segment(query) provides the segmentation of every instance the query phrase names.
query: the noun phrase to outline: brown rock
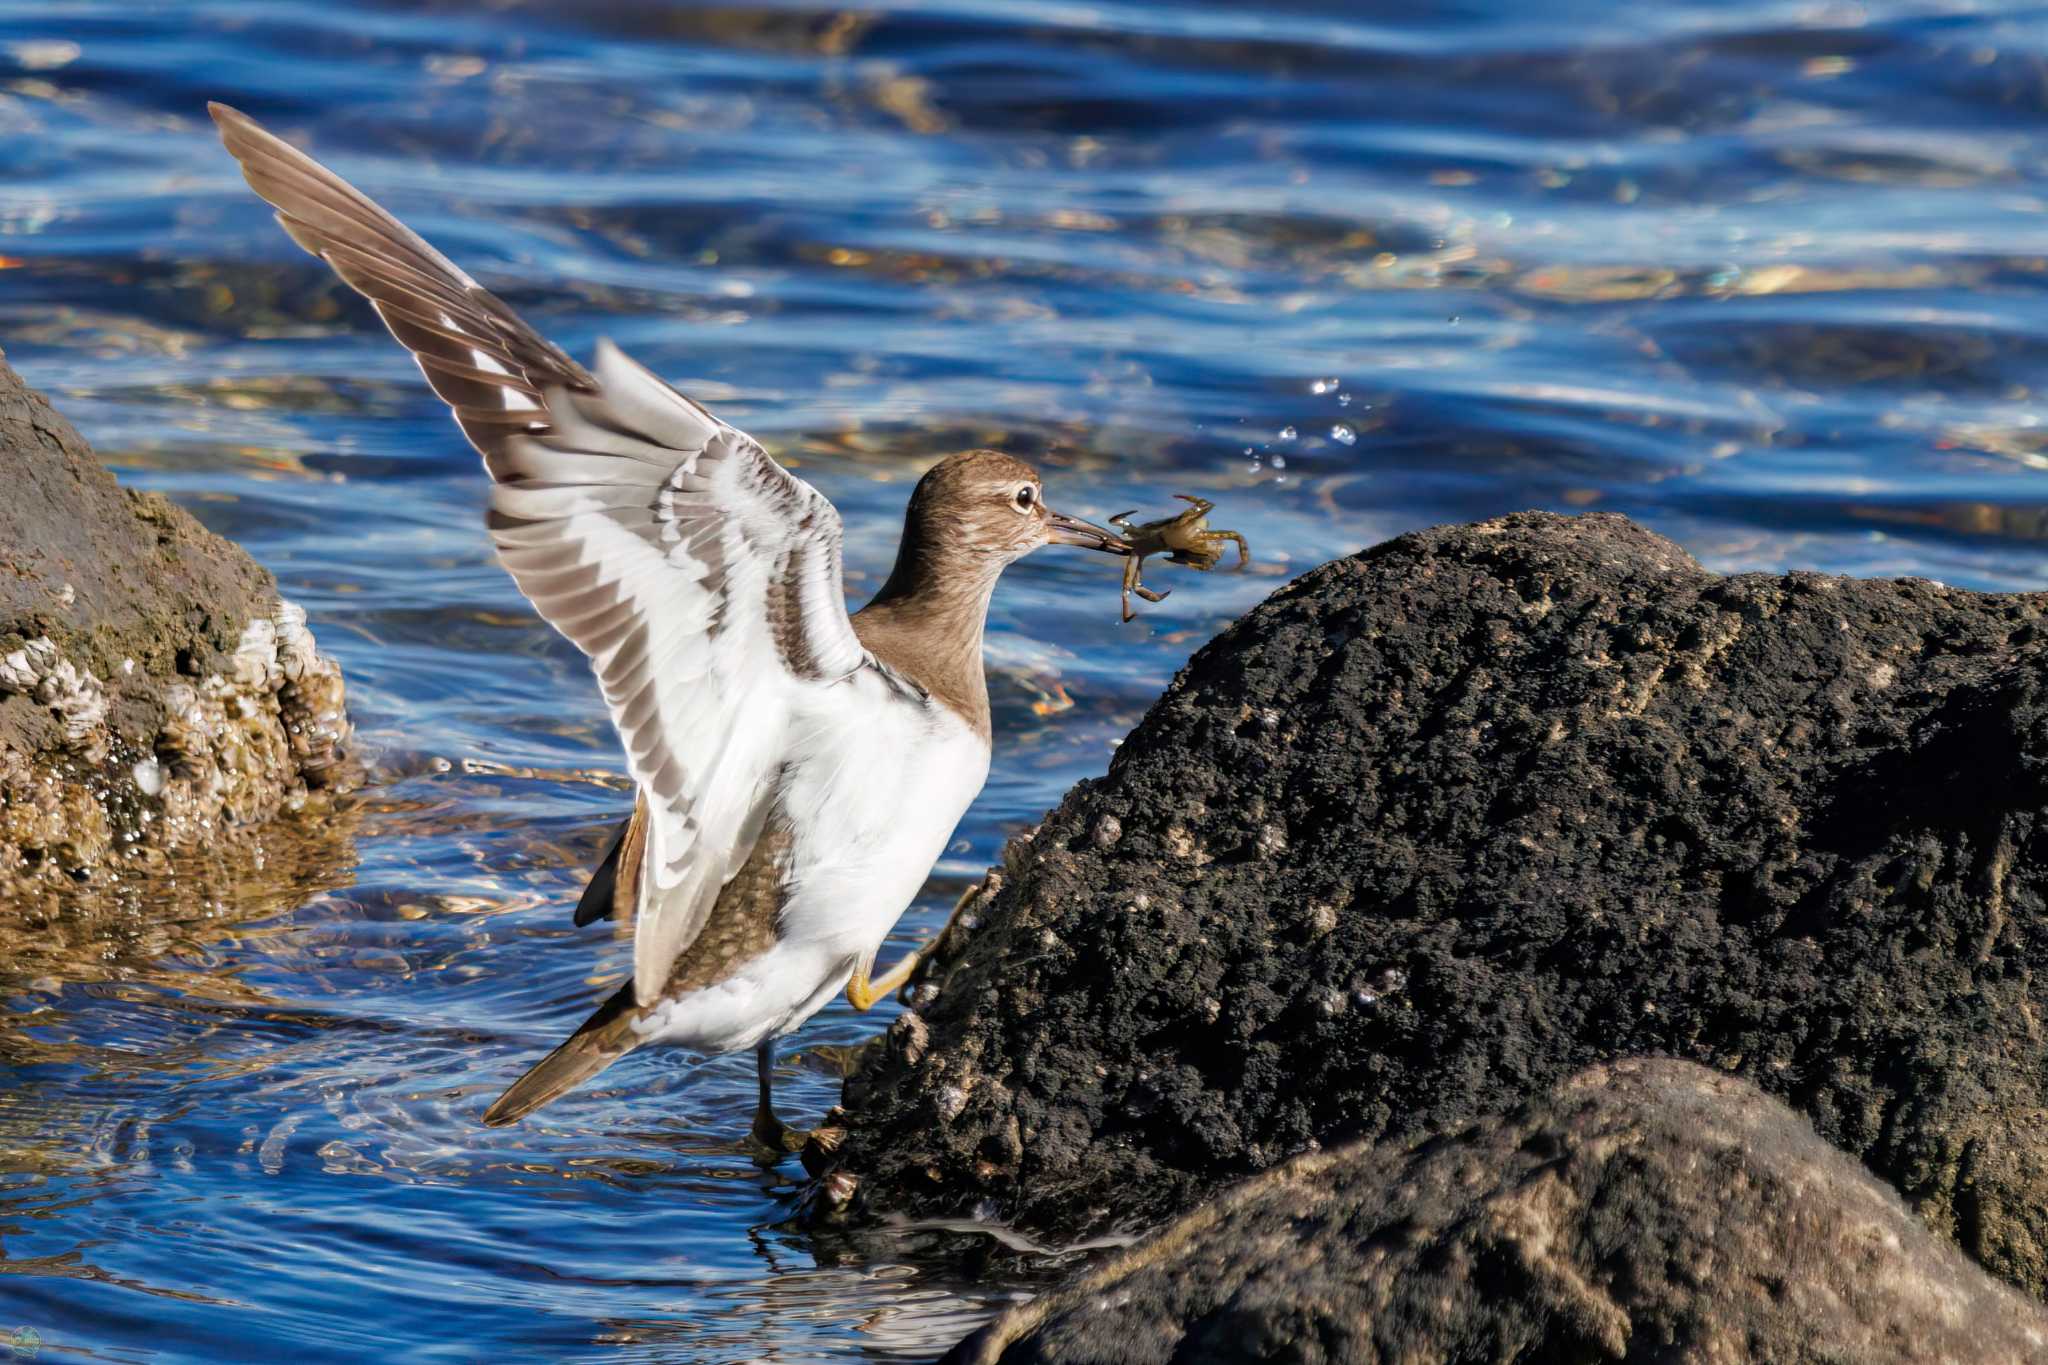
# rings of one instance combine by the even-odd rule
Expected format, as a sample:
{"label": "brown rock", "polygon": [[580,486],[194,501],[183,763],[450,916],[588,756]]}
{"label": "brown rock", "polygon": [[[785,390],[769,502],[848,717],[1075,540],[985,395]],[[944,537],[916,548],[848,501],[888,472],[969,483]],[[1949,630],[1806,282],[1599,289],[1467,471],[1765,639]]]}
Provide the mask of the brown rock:
{"label": "brown rock", "polygon": [[1673,1060],[1626,1060],[1589,1068],[1516,1112],[1437,1134],[1415,1144],[1360,1145],[1302,1157],[1245,1182],[1071,1284],[1007,1313],[945,1358],[960,1365],[1148,1365],[1172,1361],[1421,1364],[1453,1361],[1666,1362],[1670,1365],[1849,1362],[1865,1365],[2012,1365],[2048,1359],[2048,1311],[1992,1278],[1926,1229],[1891,1189],[1818,1138],[1808,1122],[1746,1081]]}
{"label": "brown rock", "polygon": [[0,893],[90,879],[144,854],[215,843],[224,833],[324,799],[355,780],[344,754],[349,733],[339,669],[317,651],[301,611],[278,598],[272,578],[240,550],[158,495],[122,489],[68,422],[0,360],[0,477],[9,493],[0,503]]}

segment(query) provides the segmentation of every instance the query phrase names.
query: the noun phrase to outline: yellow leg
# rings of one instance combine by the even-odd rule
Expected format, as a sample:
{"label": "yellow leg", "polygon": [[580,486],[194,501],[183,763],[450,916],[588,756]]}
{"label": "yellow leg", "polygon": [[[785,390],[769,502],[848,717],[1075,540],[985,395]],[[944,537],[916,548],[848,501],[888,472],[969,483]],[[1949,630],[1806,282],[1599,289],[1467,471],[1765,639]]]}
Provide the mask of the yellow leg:
{"label": "yellow leg", "polygon": [[960,896],[939,934],[925,945],[906,954],[903,960],[879,978],[869,978],[872,960],[857,961],[846,991],[847,998],[854,1008],[864,1012],[901,987],[909,980],[925,956],[945,941],[964,911],[994,880],[993,875],[971,887]]}
{"label": "yellow leg", "polygon": [[906,954],[904,959],[882,976],[871,980],[868,975],[869,963],[858,962],[846,990],[848,1000],[857,1010],[865,1011],[905,983],[922,959],[924,948]]}

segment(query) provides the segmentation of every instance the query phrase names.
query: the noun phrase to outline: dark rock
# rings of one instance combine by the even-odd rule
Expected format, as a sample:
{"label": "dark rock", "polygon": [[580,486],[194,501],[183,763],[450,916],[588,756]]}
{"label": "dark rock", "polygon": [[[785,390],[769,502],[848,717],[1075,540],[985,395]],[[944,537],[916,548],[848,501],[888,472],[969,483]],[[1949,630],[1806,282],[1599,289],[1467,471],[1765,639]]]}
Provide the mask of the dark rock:
{"label": "dark rock", "polygon": [[215,843],[225,828],[256,823],[350,784],[344,750],[348,732],[339,670],[316,651],[302,612],[279,599],[270,577],[236,546],[212,534],[160,495],[123,490],[67,421],[0,360],[0,553],[0,891],[74,882],[122,862],[151,866],[167,850]]}
{"label": "dark rock", "polygon": [[1674,545],[1616,516],[1525,515],[1409,535],[1313,572],[1278,593],[1197,654],[1099,779],[1081,784],[1007,860],[1007,879],[957,958],[936,968],[921,1052],[884,1048],[848,1083],[838,1171],[859,1178],[852,1214],[984,1212],[1052,1237],[1145,1227],[1319,1142],[1401,1140],[1510,1106],[1592,1063],[1638,1054],[1679,1055],[1754,1079],[1899,1190],[1927,1221],[1996,1273],[2037,1291],[2048,1288],[2048,935],[2048,596],[1987,596],[1926,582],[1706,573]]}
{"label": "dark rock", "polygon": [[1749,1083],[1677,1060],[1629,1060],[1589,1068],[1524,1108],[1412,1144],[1361,1145],[1303,1157],[1250,1180],[1065,1287],[1009,1312],[946,1357],[960,1365],[1135,1365],[1272,1361],[1422,1364],[1441,1361],[1857,1362],[1861,1365],[2010,1365],[2048,1359],[2048,1312],[1973,1265],[1914,1218],[1891,1189],[1816,1137],[1808,1122]]}

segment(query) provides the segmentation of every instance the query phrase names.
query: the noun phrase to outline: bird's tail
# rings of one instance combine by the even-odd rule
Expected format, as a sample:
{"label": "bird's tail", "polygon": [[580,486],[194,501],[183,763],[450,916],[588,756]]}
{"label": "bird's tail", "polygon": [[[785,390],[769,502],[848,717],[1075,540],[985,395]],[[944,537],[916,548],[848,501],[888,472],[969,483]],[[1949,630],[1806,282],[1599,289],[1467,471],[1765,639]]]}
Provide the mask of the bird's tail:
{"label": "bird's tail", "polygon": [[577,1031],[506,1090],[483,1115],[483,1122],[491,1127],[512,1124],[595,1075],[632,1050],[641,1041],[630,1025],[640,1012],[636,1004],[633,984],[630,980],[581,1025]]}

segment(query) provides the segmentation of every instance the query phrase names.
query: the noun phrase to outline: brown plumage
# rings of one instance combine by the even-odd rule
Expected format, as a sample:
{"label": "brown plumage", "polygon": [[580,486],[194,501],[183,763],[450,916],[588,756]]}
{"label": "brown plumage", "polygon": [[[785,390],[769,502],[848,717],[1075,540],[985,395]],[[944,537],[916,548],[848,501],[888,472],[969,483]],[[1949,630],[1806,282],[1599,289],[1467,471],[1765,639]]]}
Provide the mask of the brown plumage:
{"label": "brown plumage", "polygon": [[[715,983],[737,965],[768,950],[775,942],[775,922],[783,901],[790,833],[780,820],[771,820],[738,873],[724,885],[705,929],[678,958],[662,994],[665,999]],[[595,1011],[573,1034],[508,1088],[487,1110],[482,1121],[491,1127],[511,1124],[597,1074],[635,1048],[641,1040],[634,1027],[650,1011],[636,1004],[630,981]]]}
{"label": "brown plumage", "polygon": [[982,652],[988,602],[999,576],[1010,563],[1049,540],[1042,495],[1031,498],[1038,515],[1020,516],[1015,509],[1018,489],[1041,489],[1039,476],[1030,464],[985,448],[951,456],[923,475],[912,494],[893,571],[872,600],[852,617],[857,636],[874,655],[964,716],[985,739],[992,731]]}

